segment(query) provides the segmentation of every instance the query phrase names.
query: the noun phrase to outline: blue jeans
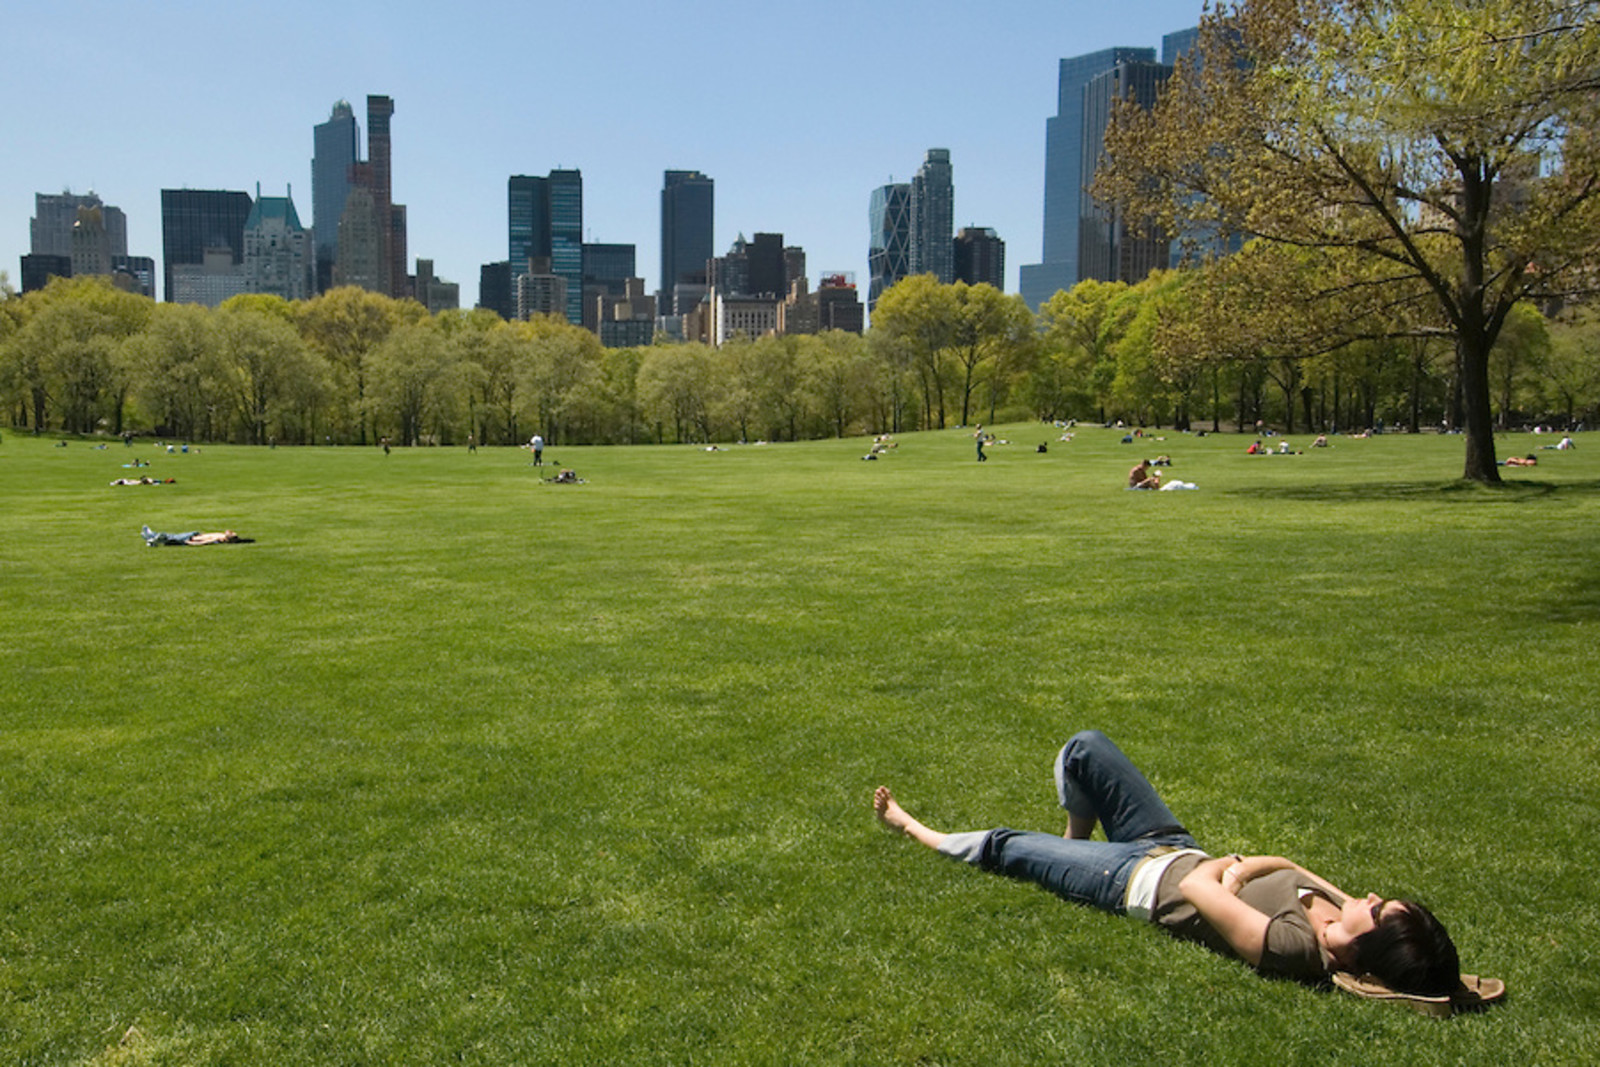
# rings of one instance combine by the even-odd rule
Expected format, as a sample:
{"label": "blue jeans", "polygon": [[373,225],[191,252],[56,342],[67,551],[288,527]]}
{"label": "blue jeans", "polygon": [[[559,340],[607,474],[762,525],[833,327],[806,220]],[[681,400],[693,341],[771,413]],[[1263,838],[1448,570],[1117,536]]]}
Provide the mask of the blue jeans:
{"label": "blue jeans", "polygon": [[1055,772],[1061,806],[1073,815],[1098,817],[1108,841],[1069,840],[1051,834],[1003,829],[950,835],[939,851],[1002,875],[1035,883],[1068,900],[1119,914],[1124,913],[1128,882],[1138,862],[1155,849],[1164,847],[1195,848],[1196,844],[1145,777],[1113,742],[1099,731],[1082,731],[1067,742],[1057,758]]}

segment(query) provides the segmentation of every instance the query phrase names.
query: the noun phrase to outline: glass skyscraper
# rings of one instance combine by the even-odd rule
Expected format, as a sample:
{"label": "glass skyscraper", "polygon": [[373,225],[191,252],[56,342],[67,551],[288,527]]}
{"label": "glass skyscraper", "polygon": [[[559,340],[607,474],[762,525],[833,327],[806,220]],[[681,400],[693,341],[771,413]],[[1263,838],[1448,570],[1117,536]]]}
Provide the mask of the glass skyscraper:
{"label": "glass skyscraper", "polygon": [[954,282],[953,211],[953,172],[948,148],[930,148],[911,185],[913,229],[910,264],[910,274],[932,273],[943,284]]}
{"label": "glass skyscraper", "polygon": [[508,255],[514,288],[516,276],[528,273],[530,258],[547,258],[550,262],[550,272],[566,281],[565,309],[568,321],[577,325],[583,323],[583,293],[584,271],[582,178],[580,170],[551,170],[547,177],[513,176],[508,180]]}
{"label": "glass skyscraper", "polygon": [[912,235],[912,187],[908,182],[883,185],[872,192],[869,209],[870,238],[869,249],[869,313],[874,308],[880,295],[910,272]]}
{"label": "glass skyscraper", "polygon": [[548,194],[544,177],[517,175],[508,180],[508,258],[513,276],[527,272],[531,257],[549,257]]}
{"label": "glass skyscraper", "polygon": [[244,257],[244,229],[253,206],[250,194],[240,191],[163,189],[161,193],[164,264],[164,298],[174,303],[173,270],[176,265],[204,265],[206,249],[229,249],[234,266],[242,265]]}
{"label": "glass skyscraper", "polygon": [[[1096,202],[1086,194],[1081,196],[1078,235],[1077,280],[1090,279],[1136,283],[1143,280],[1152,270],[1168,268],[1170,258],[1169,243],[1163,235],[1139,235],[1132,231],[1118,208]],[[1093,164],[1103,153],[1105,135],[1114,108],[1119,101],[1132,100],[1145,109],[1152,107],[1161,86],[1172,72],[1172,67],[1152,61],[1121,62],[1090,80],[1083,89],[1083,158],[1090,163],[1085,168],[1084,187],[1093,179]]]}
{"label": "glass skyscraper", "polygon": [[661,266],[658,313],[662,315],[685,314],[690,309],[676,307],[675,290],[680,285],[703,287],[710,283],[706,275],[707,262],[713,257],[714,195],[714,180],[696,171],[665,171],[661,200]]}
{"label": "glass skyscraper", "polygon": [[551,271],[567,282],[566,300],[567,318],[570,323],[579,324],[583,322],[582,308],[584,259],[583,252],[583,201],[581,172],[576,169],[551,171],[548,180]]}
{"label": "glass skyscraper", "polygon": [[338,245],[338,227],[350,191],[352,169],[359,160],[359,127],[351,105],[343,99],[334,105],[329,120],[314,127],[314,153],[312,167],[312,203],[315,291],[319,293],[331,288]]}
{"label": "glass skyscraper", "polygon": [[1042,263],[1021,266],[1020,290],[1029,307],[1037,309],[1059,289],[1069,289],[1079,281],[1079,222],[1083,190],[1093,175],[1093,159],[1084,159],[1084,88],[1092,79],[1124,62],[1154,62],[1155,49],[1119,47],[1059,61],[1058,114],[1047,120]]}

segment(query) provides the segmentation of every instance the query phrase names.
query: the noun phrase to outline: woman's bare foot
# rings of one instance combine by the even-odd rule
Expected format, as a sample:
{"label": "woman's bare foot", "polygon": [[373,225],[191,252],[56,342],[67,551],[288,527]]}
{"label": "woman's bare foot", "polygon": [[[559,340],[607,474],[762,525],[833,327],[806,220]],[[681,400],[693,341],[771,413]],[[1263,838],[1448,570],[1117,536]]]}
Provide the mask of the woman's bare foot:
{"label": "woman's bare foot", "polygon": [[931,848],[937,848],[947,835],[941,832],[932,830],[911,816],[897,803],[888,787],[880,786],[874,791],[873,804],[877,818],[885,825],[909,836]]}
{"label": "woman's bare foot", "polygon": [[873,804],[877,818],[888,827],[904,832],[912,819],[895,800],[889,788],[885,786],[878,786],[874,793]]}

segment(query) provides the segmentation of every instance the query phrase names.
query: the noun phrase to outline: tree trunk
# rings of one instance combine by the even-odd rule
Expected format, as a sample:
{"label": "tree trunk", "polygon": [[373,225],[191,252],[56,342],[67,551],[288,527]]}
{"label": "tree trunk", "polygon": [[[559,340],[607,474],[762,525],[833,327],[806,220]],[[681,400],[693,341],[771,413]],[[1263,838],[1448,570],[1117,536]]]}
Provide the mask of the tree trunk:
{"label": "tree trunk", "polygon": [[1496,463],[1488,370],[1488,347],[1482,330],[1461,329],[1457,343],[1465,421],[1466,445],[1463,478],[1488,484],[1499,484],[1501,480]]}

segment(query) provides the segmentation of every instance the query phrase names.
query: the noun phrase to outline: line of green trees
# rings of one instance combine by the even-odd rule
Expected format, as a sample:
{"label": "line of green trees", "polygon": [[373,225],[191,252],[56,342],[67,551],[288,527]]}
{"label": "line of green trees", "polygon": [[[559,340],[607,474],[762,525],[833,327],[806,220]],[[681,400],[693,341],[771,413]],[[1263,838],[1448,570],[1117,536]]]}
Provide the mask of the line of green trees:
{"label": "line of green trees", "polygon": [[[1447,340],[1415,338],[1361,340],[1311,357],[1272,345],[1239,355],[1240,313],[1232,312],[1229,350],[1216,351],[1218,294],[1228,284],[1218,265],[1200,270],[1156,273],[1140,284],[1088,282],[1056,295],[1038,314],[990,286],[942,285],[929,275],[905,279],[882,296],[870,332],[741,339],[720,347],[664,342],[641,348],[607,350],[590,332],[550,318],[510,323],[483,309],[430,315],[418,304],[345,287],[299,303],[254,294],[235,297],[217,309],[158,303],[91,278],[56,280],[39,293],[0,295],[0,403],[14,429],[84,433],[148,433],[194,441],[366,444],[384,437],[401,444],[518,443],[537,431],[554,444],[809,439],[1024,419],[1110,421],[1153,426],[1252,427],[1259,420],[1289,431],[1459,424],[1459,367]],[[1536,420],[1565,424],[1593,419],[1600,404],[1600,319],[1583,308],[1551,321],[1525,305],[1510,318],[1490,362],[1500,425]]]}

